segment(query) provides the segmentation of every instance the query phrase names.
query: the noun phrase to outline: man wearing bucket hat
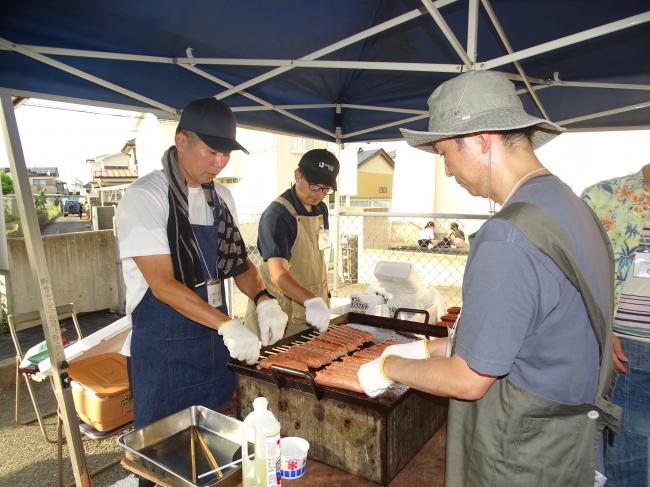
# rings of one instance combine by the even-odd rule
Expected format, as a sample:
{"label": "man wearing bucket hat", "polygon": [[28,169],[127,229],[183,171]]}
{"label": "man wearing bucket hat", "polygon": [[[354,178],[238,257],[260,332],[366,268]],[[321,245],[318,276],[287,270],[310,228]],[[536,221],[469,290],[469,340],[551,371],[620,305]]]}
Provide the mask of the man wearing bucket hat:
{"label": "man wearing bucket hat", "polygon": [[613,290],[609,265],[611,252],[595,216],[565,184],[543,167],[533,151],[562,131],[556,124],[526,114],[511,82],[499,73],[472,70],[438,86],[429,99],[429,131],[401,130],[409,145],[444,156],[445,171],[470,193],[499,203],[503,208],[482,226],[472,240],[463,282],[463,310],[447,339],[415,342],[388,347],[382,357],[360,367],[358,377],[367,395],[379,395],[395,381],[437,395],[450,397],[446,474],[448,487],[484,485],[537,486],[557,485],[594,486],[595,469],[602,473],[602,430],[606,426],[616,429],[620,411],[609,401],[612,383],[611,323]]}
{"label": "man wearing bucket hat", "polygon": [[336,190],[336,180],[339,170],[339,162],[335,155],[324,149],[315,149],[307,152],[302,156],[294,173],[295,183],[267,207],[260,220],[258,234],[258,247],[264,261],[261,267],[262,278],[268,290],[279,299],[281,307],[290,318],[286,329],[278,327],[270,329],[258,319],[260,313],[255,311],[256,302],[250,301],[245,324],[261,337],[263,345],[271,344],[283,337],[295,334],[311,326],[322,332],[326,330],[330,319],[327,277],[323,251],[329,247],[329,235],[328,208],[323,199]]}
{"label": "man wearing bucket hat", "polygon": [[[223,279],[233,277],[238,287],[248,296],[257,296],[264,288],[257,270],[248,258],[245,245],[239,231],[234,203],[230,191],[212,181],[226,165],[233,150],[246,150],[235,140],[236,121],[230,107],[212,97],[193,101],[184,108],[175,136],[175,145],[169,148],[162,157],[163,170],[153,172],[139,179],[128,188],[118,207],[116,221],[125,282],[127,287],[126,310],[133,324],[130,346],[132,391],[134,400],[134,425],[140,427],[192,405],[203,405],[214,409],[232,398],[235,380],[227,365],[230,357],[252,364],[257,360],[260,348],[259,339],[237,320],[229,318],[224,297]],[[262,319],[287,322],[277,303],[271,305]],[[265,295],[259,304],[271,300]]]}

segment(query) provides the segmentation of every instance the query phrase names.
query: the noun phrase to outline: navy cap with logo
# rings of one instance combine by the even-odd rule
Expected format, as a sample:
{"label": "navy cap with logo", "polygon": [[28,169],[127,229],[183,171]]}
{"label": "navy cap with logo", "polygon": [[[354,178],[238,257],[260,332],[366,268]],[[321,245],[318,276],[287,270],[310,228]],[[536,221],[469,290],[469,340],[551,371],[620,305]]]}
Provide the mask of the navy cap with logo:
{"label": "navy cap with logo", "polygon": [[246,154],[250,153],[240,144],[236,140],[236,118],[228,105],[212,97],[193,100],[182,111],[178,127],[195,133],[204,143],[214,150],[221,151],[243,150]]}
{"label": "navy cap with logo", "polygon": [[337,189],[336,178],[339,172],[339,162],[335,155],[324,149],[314,149],[305,153],[300,160],[298,166],[308,182],[316,184],[321,184],[329,186],[336,190]]}

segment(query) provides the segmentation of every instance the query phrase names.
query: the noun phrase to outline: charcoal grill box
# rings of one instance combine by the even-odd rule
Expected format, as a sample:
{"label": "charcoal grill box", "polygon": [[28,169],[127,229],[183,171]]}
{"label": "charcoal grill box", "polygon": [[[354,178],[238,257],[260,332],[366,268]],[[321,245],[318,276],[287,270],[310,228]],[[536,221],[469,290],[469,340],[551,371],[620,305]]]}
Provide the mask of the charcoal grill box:
{"label": "charcoal grill box", "polygon": [[[401,384],[394,385],[377,398],[370,398],[364,394],[316,385],[313,379],[315,372],[298,372],[288,375],[232,361],[231,368],[235,374],[238,403],[238,417],[245,417],[252,409],[254,397],[263,396],[268,399],[270,408],[281,423],[281,436],[301,436],[310,442],[309,458],[386,486],[434,434],[447,418],[448,400],[413,390]],[[354,313],[348,313],[331,321],[330,327],[348,323],[374,334],[373,344],[388,338],[396,331],[434,336],[446,336],[446,329],[414,322]],[[291,343],[306,336],[304,332],[284,339],[270,348]]]}
{"label": "charcoal grill box", "polygon": [[117,353],[107,353],[76,361],[71,363],[68,371],[71,378],[71,386],[76,412],[82,420],[100,432],[107,432],[133,421],[133,406],[126,368],[126,357]]}

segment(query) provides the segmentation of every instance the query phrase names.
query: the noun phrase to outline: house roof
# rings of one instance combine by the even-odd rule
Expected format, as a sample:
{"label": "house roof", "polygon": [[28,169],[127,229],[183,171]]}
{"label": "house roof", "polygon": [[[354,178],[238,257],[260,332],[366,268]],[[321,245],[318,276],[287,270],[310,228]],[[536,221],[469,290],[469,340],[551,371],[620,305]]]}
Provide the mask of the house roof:
{"label": "house roof", "polygon": [[394,160],[385,150],[380,148],[375,150],[368,151],[364,151],[360,150],[357,154],[357,166],[358,168],[376,156],[382,156],[386,161],[389,164],[394,168]]}
{"label": "house roof", "polygon": [[59,172],[57,167],[28,167],[27,169],[28,177],[53,177],[58,178]]}
{"label": "house roof", "polygon": [[93,171],[93,178],[96,179],[119,178],[138,178],[137,171],[129,169],[109,169],[107,170],[101,170]]}

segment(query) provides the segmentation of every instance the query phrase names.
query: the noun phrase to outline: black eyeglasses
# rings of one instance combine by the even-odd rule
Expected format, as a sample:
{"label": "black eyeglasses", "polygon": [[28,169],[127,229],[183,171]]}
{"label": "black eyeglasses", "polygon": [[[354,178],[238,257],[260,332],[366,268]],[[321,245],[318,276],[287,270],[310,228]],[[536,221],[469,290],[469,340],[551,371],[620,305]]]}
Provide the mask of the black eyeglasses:
{"label": "black eyeglasses", "polygon": [[321,192],[326,195],[329,195],[334,193],[334,189],[332,187],[316,184],[308,183],[309,189],[314,192]]}

